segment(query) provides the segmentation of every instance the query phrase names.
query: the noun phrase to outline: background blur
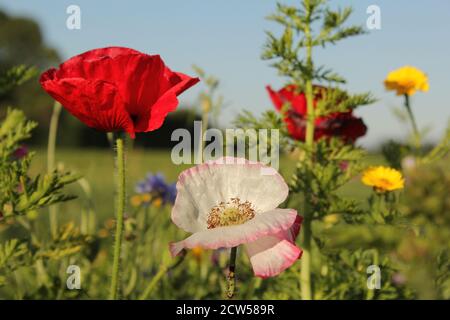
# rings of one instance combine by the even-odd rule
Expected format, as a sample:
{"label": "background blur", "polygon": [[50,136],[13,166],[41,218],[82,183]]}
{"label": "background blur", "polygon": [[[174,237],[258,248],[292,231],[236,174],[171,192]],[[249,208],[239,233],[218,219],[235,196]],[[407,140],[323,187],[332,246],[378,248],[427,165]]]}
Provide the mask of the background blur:
{"label": "background blur", "polygon": [[[299,191],[314,190],[314,204],[324,194],[324,209],[314,218],[312,268],[315,299],[450,299],[450,256],[448,246],[450,235],[450,167],[447,155],[449,132],[428,158],[441,159],[425,167],[419,155],[442,137],[450,115],[447,102],[450,81],[450,42],[450,1],[364,0],[330,1],[333,6],[351,6],[355,9],[349,23],[365,26],[370,4],[381,8],[381,30],[375,30],[314,52],[314,61],[332,69],[348,80],[346,89],[353,93],[372,92],[378,102],[354,111],[367,124],[368,134],[356,143],[370,149],[366,157],[337,146],[323,153],[314,174],[321,186],[295,190],[285,206],[304,209],[308,197],[301,197]],[[221,81],[211,105],[210,123],[223,129],[230,128],[237,115],[247,108],[258,118],[263,111],[274,109],[264,86],[279,88],[285,84],[268,62],[259,59],[266,40],[265,29],[278,34],[276,25],[264,18],[275,11],[277,1],[261,0],[137,0],[133,1],[111,0],[0,0],[0,74],[19,64],[36,66],[41,72],[73,56],[91,49],[108,46],[126,46],[151,54],[160,54],[171,69],[195,76],[194,64],[206,71],[206,79],[181,96],[181,104],[158,131],[138,135],[133,142],[136,149],[127,143],[127,199],[124,242],[122,292],[125,299],[216,299],[224,296],[228,251],[191,249],[180,268],[169,255],[168,243],[188,236],[170,220],[171,204],[160,191],[171,190],[180,172],[191,165],[174,165],[170,155],[171,133],[178,127],[193,129],[193,120],[201,118],[201,104],[211,97],[211,74]],[[27,299],[106,298],[110,280],[111,252],[115,221],[113,196],[115,191],[114,157],[105,134],[89,128],[63,110],[56,135],[56,151],[49,142],[49,125],[54,101],[41,88],[36,77],[10,91],[0,92],[0,120],[4,118],[8,105],[21,109],[38,124],[30,140],[12,142],[12,133],[23,129],[18,121],[3,125],[2,148],[9,151],[0,163],[0,196],[7,200],[0,202],[0,298]],[[419,92],[412,97],[412,107],[420,129],[430,128],[423,150],[412,146],[412,142],[397,143],[407,138],[410,128],[394,116],[393,111],[403,103],[403,98],[385,90],[383,82],[388,72],[408,64],[419,68],[429,75],[430,92]],[[238,297],[248,299],[304,299],[299,289],[300,263],[296,263],[279,277],[263,280],[252,276],[249,260],[241,254],[238,263]],[[64,194],[75,195],[77,199],[37,210],[25,207],[15,219],[2,219],[22,204],[51,193],[49,183],[30,182],[47,180],[56,167],[53,176],[68,171],[81,175],[80,179],[64,188]],[[380,195],[362,184],[356,171],[371,165],[388,165],[402,170],[405,178],[405,191]],[[296,182],[310,177],[309,171],[301,171],[305,154],[290,150],[280,155],[280,172],[287,180],[295,174]],[[66,265],[78,264],[83,271],[82,290],[65,290]],[[367,290],[367,265],[381,265],[383,286],[379,291]],[[70,4],[81,8],[81,30],[69,30],[66,25]],[[142,191],[142,184],[158,184],[150,191]],[[279,0],[287,4],[300,4],[300,0]],[[222,94],[225,103],[222,109],[217,102]],[[382,208],[385,201],[398,208]],[[1,79],[0,89],[10,84]],[[324,155],[339,150],[331,159]],[[27,192],[39,187],[39,192]]]}
{"label": "background blur", "polygon": [[[225,96],[226,106],[221,116],[221,127],[231,126],[231,122],[242,109],[249,109],[256,113],[272,108],[264,88],[268,83],[276,87],[284,85],[275,70],[269,67],[269,62],[260,60],[260,54],[266,38],[263,30],[274,30],[276,26],[264,18],[275,9],[276,1],[247,0],[246,1],[228,0],[228,1],[189,0],[161,0],[123,2],[123,1],[42,1],[0,0],[0,69],[23,62],[37,65],[42,69],[55,65],[69,57],[93,48],[115,45],[131,47],[147,53],[159,53],[172,69],[193,75],[192,64],[198,65],[221,80],[221,93]],[[362,116],[370,131],[359,143],[372,149],[388,138],[404,138],[405,128],[390,114],[390,110],[402,102],[392,92],[385,92],[382,81],[389,71],[409,63],[428,73],[431,91],[413,96],[413,107],[420,126],[431,128],[427,141],[432,142],[442,135],[449,117],[446,93],[450,85],[450,43],[446,40],[450,29],[450,1],[333,1],[336,6],[352,5],[355,13],[351,17],[351,21],[365,26],[368,16],[367,7],[374,4],[381,8],[381,30],[368,30],[369,34],[341,42],[339,45],[317,53],[317,61],[331,67],[349,81],[346,86],[352,92],[371,91],[379,99],[377,103],[357,110],[359,116]],[[40,88],[36,80],[17,90],[27,95],[17,93],[7,101],[0,101],[2,107],[10,103],[25,109],[28,115],[39,122],[39,128],[34,136],[34,142],[46,143],[52,101]],[[92,131],[64,113],[63,120],[65,132],[59,135],[58,143],[64,146],[91,145],[107,145],[103,133],[92,138]],[[81,30],[70,30],[66,26],[67,6],[74,4],[81,8]],[[196,98],[203,85],[199,85],[180,97],[184,108],[190,110],[196,104]],[[166,127],[159,134],[170,134],[167,123],[175,123],[174,126],[187,126],[186,117],[194,116],[191,113],[179,115],[177,122],[166,121]],[[148,145],[162,147],[157,141],[167,141],[168,139],[145,139]],[[297,2],[293,0],[286,0],[282,2],[288,4]]]}

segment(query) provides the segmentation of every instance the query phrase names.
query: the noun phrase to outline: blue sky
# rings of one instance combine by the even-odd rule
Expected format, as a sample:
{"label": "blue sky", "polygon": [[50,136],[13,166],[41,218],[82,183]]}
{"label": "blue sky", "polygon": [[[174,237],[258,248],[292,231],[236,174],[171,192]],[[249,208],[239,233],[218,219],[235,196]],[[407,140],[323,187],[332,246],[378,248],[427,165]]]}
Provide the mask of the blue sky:
{"label": "blue sky", "polygon": [[[171,68],[178,71],[193,74],[191,65],[196,64],[220,78],[222,83],[221,90],[228,104],[223,114],[223,124],[227,125],[243,108],[259,113],[272,107],[264,88],[267,83],[279,88],[284,82],[267,61],[261,61],[260,56],[265,40],[264,30],[277,30],[276,25],[264,18],[275,9],[276,1],[262,0],[139,0],[132,1],[106,0],[91,1],[87,0],[39,0],[0,0],[0,8],[11,14],[33,17],[40,23],[47,42],[58,49],[62,56],[66,58],[93,48],[113,45],[128,46],[147,53],[159,53]],[[366,10],[369,5],[375,4],[381,8],[381,30],[375,30],[366,35],[346,40],[323,50],[316,50],[316,62],[331,67],[348,80],[346,87],[351,92],[371,91],[379,99],[377,103],[357,110],[357,114],[363,117],[369,128],[368,135],[359,141],[362,145],[373,146],[383,139],[404,137],[405,129],[392,114],[391,108],[401,104],[402,100],[384,89],[382,82],[388,71],[407,64],[419,67],[429,75],[430,89],[429,93],[418,93],[413,98],[413,107],[420,126],[431,126],[430,139],[436,139],[442,135],[450,115],[448,97],[450,90],[450,1],[434,0],[422,1],[400,0],[343,0],[330,2],[332,6],[352,5],[355,10],[350,22],[365,25],[368,16]],[[81,30],[70,30],[66,28],[66,8],[73,3],[81,8]],[[182,96],[181,101],[191,103],[202,86],[198,86]],[[281,3],[295,4],[300,1],[285,0]]]}

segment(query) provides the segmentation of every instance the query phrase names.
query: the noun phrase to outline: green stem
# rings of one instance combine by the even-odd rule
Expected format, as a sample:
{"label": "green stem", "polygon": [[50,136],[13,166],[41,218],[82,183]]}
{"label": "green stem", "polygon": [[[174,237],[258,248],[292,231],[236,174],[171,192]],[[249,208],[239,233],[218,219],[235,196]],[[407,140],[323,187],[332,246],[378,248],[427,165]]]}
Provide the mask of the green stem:
{"label": "green stem", "polygon": [[119,136],[116,139],[116,145],[117,161],[116,165],[117,175],[117,204],[116,227],[114,245],[114,251],[112,273],[111,284],[109,296],[109,300],[115,300],[118,298],[119,290],[120,272],[121,252],[123,233],[123,226],[125,203],[125,167],[124,144],[124,139]]}
{"label": "green stem", "polygon": [[202,132],[201,151],[203,161],[203,153],[205,146],[205,142],[206,144],[204,137],[205,133],[208,128],[209,112],[207,111],[203,111],[202,118]]}
{"label": "green stem", "polygon": [[[50,175],[55,169],[55,157],[56,141],[58,125],[60,115],[62,108],[61,104],[59,102],[55,102],[50,122],[48,141],[47,154],[47,171]],[[57,214],[57,205],[53,205],[49,207],[49,216],[50,230],[54,240],[57,236],[58,225]]]}
{"label": "green stem", "polygon": [[235,279],[236,258],[237,254],[237,247],[232,247],[234,248],[231,248],[229,265],[229,269],[227,278],[227,282],[226,295],[228,299],[232,299],[234,297],[236,284]]}
{"label": "green stem", "polygon": [[301,260],[301,271],[300,275],[301,291],[301,296],[303,300],[312,300],[311,279],[311,240],[312,236],[311,227],[311,216],[307,210],[304,216],[304,220],[302,226],[303,231],[303,235],[302,248],[303,252]]}
{"label": "green stem", "polygon": [[165,265],[165,264],[161,265],[161,266],[158,272],[147,286],[143,293],[139,296],[139,300],[146,300],[150,294],[151,294],[158,283],[165,274],[170,271],[173,270],[182,264],[186,256],[186,252],[182,250],[182,254],[174,264],[170,266]]}
{"label": "green stem", "polygon": [[[303,300],[312,300],[311,277],[311,240],[312,236],[311,223],[313,212],[308,200],[308,196],[304,193],[304,219],[302,228],[303,230],[303,241],[302,245],[303,253],[301,261],[301,272],[300,276],[301,294]],[[312,53],[312,39],[310,27],[311,19],[311,12],[307,12],[307,21],[305,25],[305,35],[307,43],[306,50],[306,61],[309,72],[307,76],[306,83],[307,120],[306,131],[306,145],[308,149],[308,154],[311,155],[314,143],[315,118],[315,114],[313,102],[313,96],[312,73],[313,68]],[[305,0],[305,6],[309,11],[309,1]]]}
{"label": "green stem", "polygon": [[[306,137],[305,141],[308,148],[312,147],[314,142],[315,120],[314,100],[313,95],[313,88],[312,81],[313,80],[309,79],[306,82],[306,90],[307,112],[307,118],[306,133]],[[307,49],[309,57],[311,54],[311,48]]]}
{"label": "green stem", "polygon": [[404,104],[406,109],[412,126],[414,138],[414,141],[416,149],[419,150],[421,146],[421,139],[419,130],[413,113],[410,104],[409,94],[405,94],[404,96],[405,100]]}
{"label": "green stem", "polygon": [[153,291],[156,286],[160,280],[166,273],[168,269],[167,266],[163,265],[164,266],[161,266],[158,272],[152,279],[144,291],[139,298],[139,300],[146,300],[148,297]]}

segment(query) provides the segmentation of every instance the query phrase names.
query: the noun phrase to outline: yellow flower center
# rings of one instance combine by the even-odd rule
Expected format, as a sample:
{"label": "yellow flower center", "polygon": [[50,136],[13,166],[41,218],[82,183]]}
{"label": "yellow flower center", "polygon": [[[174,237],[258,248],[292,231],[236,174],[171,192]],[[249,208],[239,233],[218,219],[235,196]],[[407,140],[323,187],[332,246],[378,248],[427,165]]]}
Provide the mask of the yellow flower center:
{"label": "yellow flower center", "polygon": [[222,202],[212,208],[209,213],[207,221],[207,228],[209,229],[226,226],[239,225],[244,223],[254,218],[255,214],[255,211],[252,207],[251,203],[247,201],[243,202],[238,198],[232,198],[227,202]]}

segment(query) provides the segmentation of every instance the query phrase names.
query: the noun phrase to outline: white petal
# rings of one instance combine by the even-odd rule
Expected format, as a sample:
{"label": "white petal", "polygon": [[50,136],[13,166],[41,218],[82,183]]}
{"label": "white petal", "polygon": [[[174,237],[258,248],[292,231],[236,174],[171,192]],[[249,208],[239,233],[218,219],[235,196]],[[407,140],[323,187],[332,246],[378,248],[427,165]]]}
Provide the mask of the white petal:
{"label": "white petal", "polygon": [[276,276],[289,267],[301,256],[302,250],[293,243],[287,240],[279,238],[275,236],[266,236],[245,245],[248,254],[254,271],[255,275],[264,278]]}
{"label": "white petal", "polygon": [[276,209],[259,214],[252,219],[243,224],[239,225],[213,228],[197,232],[184,240],[179,242],[170,244],[170,251],[174,257],[185,248],[193,248],[198,246],[207,249],[229,248],[234,247],[240,244],[252,242],[262,237],[273,235],[275,236],[284,230],[288,230],[296,223],[297,213],[294,209]]}
{"label": "white petal", "polygon": [[280,174],[273,169],[262,164],[240,159],[241,163],[237,162],[238,159],[228,157],[202,164],[184,171],[180,174],[177,184],[177,197],[172,212],[172,220],[179,227],[188,232],[195,232],[206,229],[207,216],[212,208],[222,202],[227,202],[236,197],[243,201],[249,201],[258,213],[274,209],[285,200],[288,194],[288,187]]}

